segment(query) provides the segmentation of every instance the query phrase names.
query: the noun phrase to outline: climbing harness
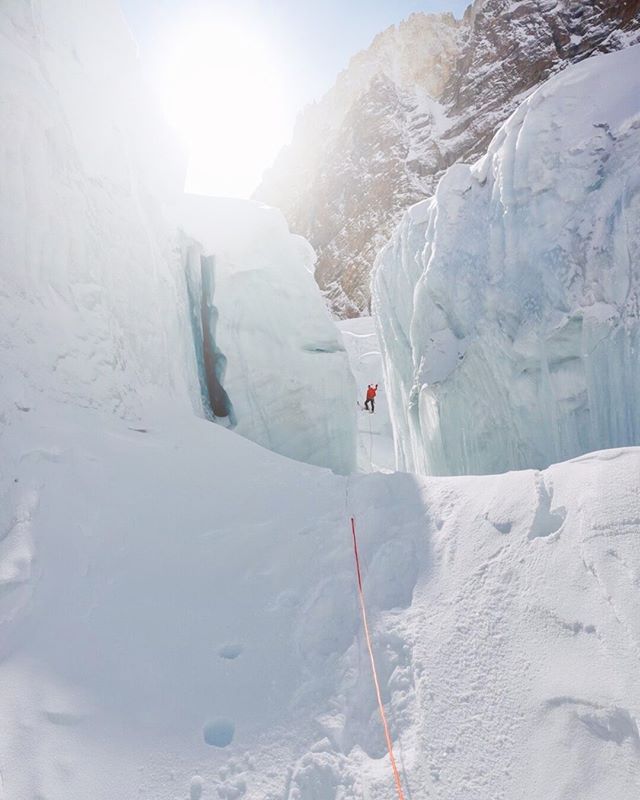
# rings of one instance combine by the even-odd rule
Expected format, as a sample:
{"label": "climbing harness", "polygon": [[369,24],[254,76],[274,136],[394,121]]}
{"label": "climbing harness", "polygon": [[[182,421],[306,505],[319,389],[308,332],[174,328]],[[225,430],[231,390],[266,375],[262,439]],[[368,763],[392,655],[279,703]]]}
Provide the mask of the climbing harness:
{"label": "climbing harness", "polygon": [[398,797],[399,800],[405,800],[399,773],[394,755],[392,742],[381,696],[380,687],[373,652],[367,619],[362,582],[358,549],[356,533],[355,518],[351,516],[351,525],[356,571],[359,600],[364,629],[371,666],[379,710],[383,727]]}

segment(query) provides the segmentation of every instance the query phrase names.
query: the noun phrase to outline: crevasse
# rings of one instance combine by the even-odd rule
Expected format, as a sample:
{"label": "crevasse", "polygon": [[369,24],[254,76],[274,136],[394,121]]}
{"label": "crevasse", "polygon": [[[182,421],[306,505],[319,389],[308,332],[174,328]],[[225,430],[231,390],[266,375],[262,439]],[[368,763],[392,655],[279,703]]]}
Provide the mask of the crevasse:
{"label": "crevasse", "polygon": [[231,428],[237,424],[231,401],[224,387],[224,381],[227,359],[216,343],[216,329],[218,321],[218,311],[214,302],[215,280],[215,256],[203,256],[198,245],[185,243],[183,256],[189,304],[192,335],[199,380],[202,405],[205,415],[212,420],[225,420]]}

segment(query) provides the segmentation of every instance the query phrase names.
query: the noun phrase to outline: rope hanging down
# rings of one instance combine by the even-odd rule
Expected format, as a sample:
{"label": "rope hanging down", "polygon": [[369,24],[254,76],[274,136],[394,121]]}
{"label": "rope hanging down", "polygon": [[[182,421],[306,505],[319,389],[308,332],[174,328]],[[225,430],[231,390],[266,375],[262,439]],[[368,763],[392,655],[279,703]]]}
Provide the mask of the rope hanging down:
{"label": "rope hanging down", "polygon": [[363,624],[370,660],[378,705],[382,722],[397,792],[399,800],[405,800],[403,792],[399,773],[394,756],[392,742],[382,700],[377,672],[371,642],[366,613],[359,558],[354,517],[352,515],[351,523],[359,599]]}

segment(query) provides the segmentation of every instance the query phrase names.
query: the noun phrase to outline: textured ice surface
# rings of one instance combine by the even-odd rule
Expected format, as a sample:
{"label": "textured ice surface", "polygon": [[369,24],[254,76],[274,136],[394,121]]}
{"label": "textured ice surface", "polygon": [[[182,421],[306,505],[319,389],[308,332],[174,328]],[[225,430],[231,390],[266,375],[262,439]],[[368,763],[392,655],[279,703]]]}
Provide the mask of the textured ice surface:
{"label": "textured ice surface", "polygon": [[588,60],[551,79],[525,101],[497,133],[486,156],[472,167],[457,165],[445,174],[434,198],[411,209],[378,260],[373,289],[400,465],[429,474],[488,472],[528,466],[538,466],[594,449],[640,442],[640,300],[640,46]]}
{"label": "textured ice surface", "polygon": [[214,279],[204,288],[216,315],[215,346],[225,361],[219,377],[232,410],[231,423],[236,431],[270,449],[293,458],[346,473],[355,468],[356,444],[355,388],[344,345],[313,278],[314,252],[304,239],[290,234],[281,212],[255,202],[226,200],[186,195],[179,211],[183,229],[200,244],[185,244],[188,260],[205,258]]}

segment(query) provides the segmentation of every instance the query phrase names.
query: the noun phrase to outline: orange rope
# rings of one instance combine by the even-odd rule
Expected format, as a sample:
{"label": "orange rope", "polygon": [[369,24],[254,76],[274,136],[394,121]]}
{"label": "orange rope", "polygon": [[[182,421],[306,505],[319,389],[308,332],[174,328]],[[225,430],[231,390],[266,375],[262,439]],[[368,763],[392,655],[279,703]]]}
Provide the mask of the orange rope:
{"label": "orange rope", "polygon": [[399,773],[394,756],[392,742],[381,696],[379,683],[371,642],[366,613],[360,566],[354,517],[351,517],[351,525],[357,578],[359,598],[364,628],[378,704],[385,735],[386,741],[396,787],[399,800],[404,800],[404,796]]}

